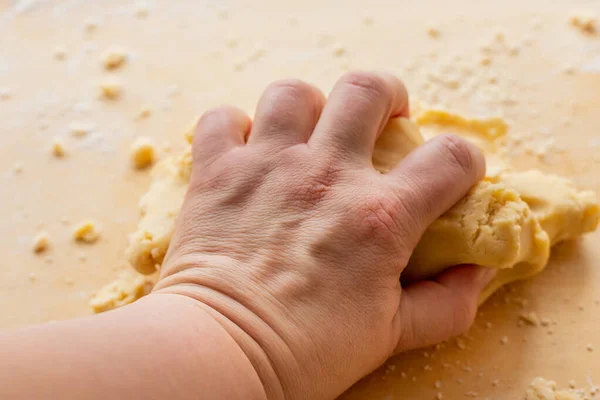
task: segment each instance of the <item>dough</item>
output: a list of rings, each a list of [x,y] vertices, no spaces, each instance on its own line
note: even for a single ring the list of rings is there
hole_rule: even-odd
[[[576,389],[556,391],[556,386],[557,388],[556,382],[537,377],[531,383],[525,394],[525,400],[581,400],[590,398],[586,395],[586,391],[582,389],[574,390]]]
[[[597,227],[600,211],[593,193],[588,191],[579,192],[569,180],[535,171],[512,172],[502,158],[499,143],[506,131],[506,125],[499,119],[483,121],[465,119],[445,112],[425,112],[420,119],[421,124],[436,123],[446,121],[467,128],[472,133],[465,138],[472,140],[484,150],[487,160],[493,160],[486,179],[474,186],[462,200],[429,227],[414,252],[401,278],[404,283],[434,277],[449,267],[461,264],[476,264],[501,270],[482,294],[482,302],[504,284],[532,276],[541,271],[547,263],[551,245],[591,231]],[[167,159],[157,165],[153,172],[153,182],[149,191],[141,200],[142,219],[137,230],[131,237],[127,253],[130,262],[140,273],[149,274],[159,269],[170,243],[176,219],[184,198],[191,171],[191,154],[189,149],[183,156]],[[388,124],[377,142],[373,158],[373,166],[382,173],[386,173],[411,151],[424,142],[417,125],[407,119],[394,119]]]

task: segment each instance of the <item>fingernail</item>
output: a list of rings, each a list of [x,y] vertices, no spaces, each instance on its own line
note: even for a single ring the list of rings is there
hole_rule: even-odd
[[[495,276],[497,274],[497,270],[495,269],[488,268],[484,267],[480,267],[480,269],[478,279],[481,284],[482,287],[486,286]]]

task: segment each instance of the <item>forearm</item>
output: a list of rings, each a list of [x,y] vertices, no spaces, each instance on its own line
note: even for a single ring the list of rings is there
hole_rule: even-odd
[[[100,399],[113,398],[144,399],[160,398],[179,399],[213,398],[242,399],[266,399],[265,392],[254,368],[240,347],[214,318],[200,308],[194,300],[174,295],[152,295],[128,307],[91,318],[52,323],[11,331],[0,335],[0,399],[58,398],[65,399]]]

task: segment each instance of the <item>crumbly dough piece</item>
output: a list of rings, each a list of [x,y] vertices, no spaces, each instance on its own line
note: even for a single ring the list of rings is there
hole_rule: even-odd
[[[99,240],[100,236],[99,229],[96,222],[88,220],[77,225],[73,232],[73,237],[75,241],[80,242],[91,244]]]
[[[154,282],[151,278],[140,274],[130,269],[122,271],[116,280],[103,287],[90,301],[90,305],[94,312],[99,313],[107,311],[127,305],[150,293],[153,286]]]
[[[526,391],[524,399],[527,400],[584,400],[583,390],[563,390],[557,391],[556,388],[557,387],[556,382],[545,379],[537,376],[532,382]]]
[[[154,164],[156,160],[156,146],[152,140],[148,138],[144,137],[140,137],[132,144],[131,149],[131,159],[133,164],[135,168],[139,169],[143,169],[148,167]]]
[[[173,232],[176,218],[181,208],[188,186],[192,160],[191,151],[188,150],[183,156],[165,159],[154,168],[152,172],[153,182],[148,192],[140,199],[141,220],[136,232],[130,236],[130,244],[126,253],[129,261],[140,273],[149,274],[155,272],[162,262],[168,248]]]
[[[418,120],[423,124],[448,124],[469,130],[468,140],[472,140],[483,149],[488,160],[492,160],[495,165],[485,180],[475,185],[463,199],[428,228],[414,252],[402,276],[403,282],[432,278],[451,266],[462,264],[476,264],[498,269],[499,272],[482,294],[482,302],[504,284],[532,276],[541,271],[547,263],[551,244],[577,236],[595,229],[598,223],[599,210],[593,192],[579,192],[567,179],[543,174],[539,171],[513,172],[503,160],[499,147],[507,128],[500,119],[480,120],[468,119],[441,111],[422,113]],[[142,217],[138,230],[131,236],[128,251],[129,262],[139,271],[146,274],[155,272],[163,260],[172,236],[176,218],[183,202],[191,171],[191,153],[189,149],[182,157],[166,159],[155,168],[153,184],[141,201]],[[373,157],[373,166],[382,173],[386,173],[411,151],[424,142],[417,125],[405,119],[394,119],[388,124],[377,142]],[[546,182],[538,187],[532,180]]]

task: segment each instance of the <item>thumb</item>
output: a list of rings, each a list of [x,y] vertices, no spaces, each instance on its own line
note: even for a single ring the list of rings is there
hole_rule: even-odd
[[[403,290],[396,320],[399,325],[400,336],[395,351],[396,353],[435,344],[466,332],[473,323],[476,313],[481,292],[496,274],[496,270],[470,265],[452,268],[444,272],[435,280],[418,282],[409,286]]]

